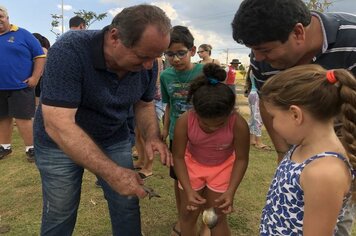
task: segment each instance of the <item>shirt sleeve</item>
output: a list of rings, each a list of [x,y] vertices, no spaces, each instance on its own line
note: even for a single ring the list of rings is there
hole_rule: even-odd
[[[41,46],[39,41],[29,32],[26,30],[24,30],[25,37],[25,41],[31,53],[33,59],[35,59],[39,57],[46,57],[46,55],[43,50],[42,46]]]
[[[43,104],[54,106],[72,108],[77,108],[80,103],[81,99],[82,70],[81,61],[77,53],[72,48],[70,44],[63,40],[59,40],[49,50],[45,69],[42,80],[42,90],[41,99]]]

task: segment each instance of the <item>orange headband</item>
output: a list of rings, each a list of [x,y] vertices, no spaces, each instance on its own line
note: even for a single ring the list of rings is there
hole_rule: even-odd
[[[334,84],[338,81],[337,80],[334,73],[334,70],[328,70],[326,73],[326,77],[329,83]]]

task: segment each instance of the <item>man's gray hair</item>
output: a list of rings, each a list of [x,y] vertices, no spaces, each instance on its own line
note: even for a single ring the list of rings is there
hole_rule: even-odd
[[[6,8],[4,6],[0,5],[0,11],[2,11],[6,17],[8,17],[8,13]]]
[[[110,26],[110,29],[114,28],[118,29],[118,36],[123,44],[127,47],[130,48],[134,47],[136,43],[140,40],[143,33],[147,26],[152,25],[156,26],[162,34],[169,34],[171,28],[171,24],[170,20],[162,9],[154,5],[140,4],[141,5],[132,6],[124,9],[119,13],[115,16]]]

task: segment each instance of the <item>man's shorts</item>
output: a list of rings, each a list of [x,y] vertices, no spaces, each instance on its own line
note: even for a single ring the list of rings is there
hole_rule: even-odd
[[[25,88],[20,90],[0,90],[0,118],[10,117],[19,119],[23,119],[28,120],[34,117],[35,109],[35,96],[33,88]]]
[[[187,168],[190,181],[192,188],[196,191],[200,190],[206,187],[215,192],[221,193],[226,192],[229,186],[232,170],[235,160],[235,154],[231,155],[229,158],[219,165],[215,166],[210,166],[202,164],[196,161],[188,151],[186,151],[185,156],[185,161]],[[182,189],[180,182],[178,186]]]

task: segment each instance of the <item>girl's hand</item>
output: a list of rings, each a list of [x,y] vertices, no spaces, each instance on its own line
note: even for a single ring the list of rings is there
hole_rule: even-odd
[[[227,214],[228,214],[234,211],[233,206],[233,196],[235,195],[228,192],[224,192],[220,197],[215,200],[216,206],[217,208],[221,210],[222,213]]]
[[[192,211],[196,210],[202,205],[206,203],[206,199],[200,196],[200,194],[193,190],[187,193],[187,195],[188,204],[187,205],[187,210]]]

